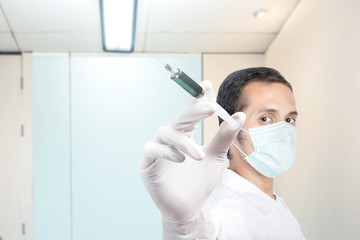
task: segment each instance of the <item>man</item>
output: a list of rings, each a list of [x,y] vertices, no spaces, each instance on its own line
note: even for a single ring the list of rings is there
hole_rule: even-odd
[[[153,141],[145,144],[143,155],[139,170],[144,183],[153,200],[163,215],[163,239],[215,239],[224,240],[247,239],[304,239],[298,223],[281,198],[273,192],[273,178],[290,169],[291,165],[295,158],[297,131],[295,126],[297,113],[291,85],[274,69],[266,68],[249,68],[232,73],[224,81],[219,90],[217,101],[238,122],[237,126],[232,126],[223,121],[216,135],[207,146],[201,147],[195,144],[192,139],[192,134],[196,128],[197,123],[215,112],[215,105],[210,102],[191,101],[187,109],[168,126],[160,128]],[[227,155],[230,160],[230,168],[223,171],[222,185],[214,190],[221,175],[223,165]],[[211,84],[205,80],[202,85],[207,91],[211,91]]]

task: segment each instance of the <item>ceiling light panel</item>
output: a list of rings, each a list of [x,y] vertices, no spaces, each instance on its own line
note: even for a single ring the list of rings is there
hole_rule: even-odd
[[[136,12],[136,8],[137,0],[100,0],[100,4],[102,28],[103,47],[104,51],[121,52],[132,52],[134,45],[134,35]]]

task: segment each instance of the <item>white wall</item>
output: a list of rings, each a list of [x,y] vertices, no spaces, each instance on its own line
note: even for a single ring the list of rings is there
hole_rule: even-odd
[[[211,81],[213,85],[214,90],[217,92],[221,84],[226,77],[231,73],[237,70],[252,67],[259,67],[265,65],[265,58],[263,54],[203,54],[203,79]],[[208,143],[216,133],[218,129],[218,120],[217,116],[213,116],[204,120],[204,131],[203,136],[204,140],[204,144]]]
[[[299,142],[297,160],[292,170],[279,178],[276,183],[277,191],[285,200],[299,221],[307,239],[360,239],[360,193],[359,189],[360,175],[360,146],[359,142],[360,126],[360,76],[360,16],[358,12],[360,8],[360,1],[354,0],[335,1],[323,0],[302,0],[269,49],[266,54],[266,65],[278,69],[293,84],[299,115],[298,123],[299,133]]]

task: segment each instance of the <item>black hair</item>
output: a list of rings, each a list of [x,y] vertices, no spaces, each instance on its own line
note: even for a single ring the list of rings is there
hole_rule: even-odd
[[[263,67],[258,67],[254,68],[249,68],[241,70],[236,71],[228,75],[220,86],[217,97],[217,103],[220,105],[231,115],[242,110],[247,107],[247,101],[242,96],[242,92],[245,86],[250,83],[255,81],[259,82],[272,83],[274,82],[283,84],[288,87],[289,87],[292,92],[292,87],[290,83],[276,70],[271,68]],[[219,125],[223,121],[219,116]],[[228,151],[228,159],[232,158],[231,157]]]
[[[290,88],[292,92],[292,87],[290,83],[276,70],[271,68],[263,67],[257,67],[255,68],[249,68],[236,71],[228,75],[220,86],[217,97],[217,103],[223,107],[230,115],[234,114],[235,112],[242,111],[246,106],[246,99],[243,99],[241,94],[245,86],[251,82],[255,82],[256,81],[261,82],[272,83],[274,82],[283,84]],[[223,121],[220,117],[219,119],[219,125]]]

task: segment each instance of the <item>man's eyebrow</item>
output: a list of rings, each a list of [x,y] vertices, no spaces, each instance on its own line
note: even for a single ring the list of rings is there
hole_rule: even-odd
[[[270,108],[264,108],[260,110],[259,110],[258,114],[265,113],[275,113],[279,112],[278,110]],[[298,116],[298,112],[297,111],[293,111],[288,114],[289,115],[293,115]]]
[[[270,108],[264,108],[260,110],[259,110],[258,114],[263,113],[271,113],[269,112],[274,113],[278,112],[278,110]]]
[[[298,112],[297,111],[293,111],[289,113],[289,115],[293,115],[298,116]]]

